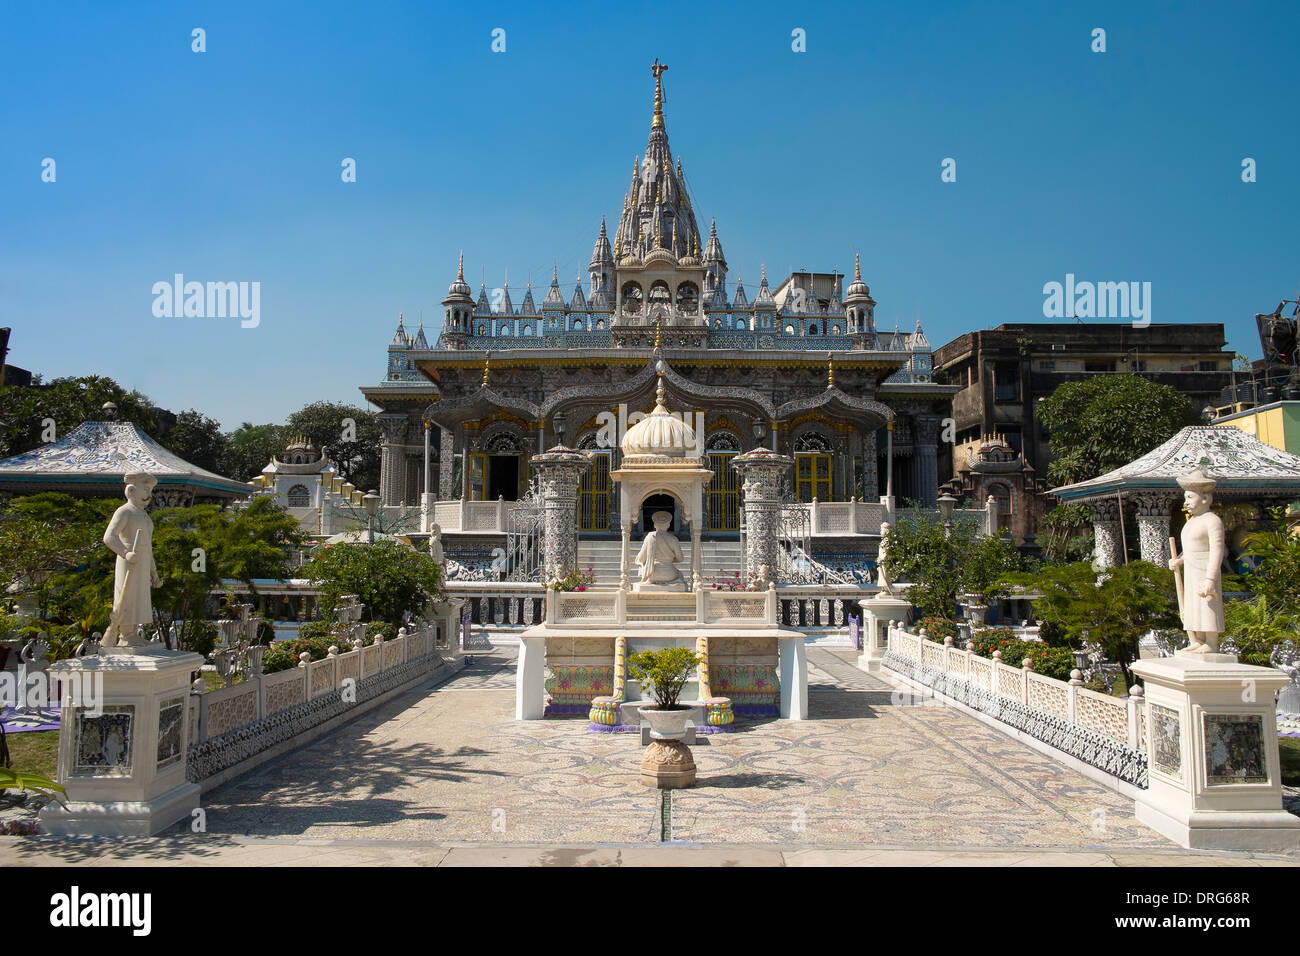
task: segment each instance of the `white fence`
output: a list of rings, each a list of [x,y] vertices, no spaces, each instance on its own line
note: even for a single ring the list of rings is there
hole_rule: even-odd
[[[1043,741],[1056,748],[1130,784],[1146,787],[1147,755],[1146,706],[1141,686],[1133,688],[1130,697],[1121,699],[1087,689],[1077,677],[1065,682],[1033,672],[1031,657],[1018,668],[1002,663],[999,651],[991,658],[980,657],[974,651],[956,647],[948,637],[942,646],[897,624],[888,626],[888,650],[882,663],[886,668]]]
[[[335,653],[316,661],[300,661],[297,667],[271,674],[254,676],[242,682],[207,692],[201,680],[197,681],[190,696],[191,745],[196,745],[320,697],[341,693],[350,686],[354,690],[363,680],[405,664],[437,655],[436,627],[425,623],[408,634],[404,627],[396,638],[386,641],[378,638],[374,644],[342,653]]]

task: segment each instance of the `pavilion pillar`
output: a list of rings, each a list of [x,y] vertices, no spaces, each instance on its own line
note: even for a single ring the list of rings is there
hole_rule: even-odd
[[[404,415],[389,414],[378,416],[383,435],[383,443],[381,449],[381,463],[380,492],[383,505],[388,506],[400,505],[404,494],[407,464],[405,450],[403,446],[406,432],[406,419]],[[363,493],[368,489],[357,489]]]
[[[543,568],[547,580],[564,577],[577,567],[577,507],[580,479],[590,464],[586,455],[557,445],[546,452],[531,458],[532,470],[539,476],[539,489],[543,504]]]
[[[1166,568],[1171,557],[1169,540],[1170,520],[1170,506],[1173,496],[1160,494],[1139,494],[1132,497],[1137,506],[1137,514],[1141,560],[1157,564]]]
[[[765,574],[768,582],[774,581],[777,574],[782,486],[793,465],[793,459],[762,448],[757,448],[737,457],[733,461],[742,482],[746,531],[744,545],[745,576],[751,579]]]
[[[1120,516],[1117,500],[1110,498],[1087,502],[1092,514],[1095,544],[1093,564],[1099,568],[1117,568],[1125,562],[1121,544]]]

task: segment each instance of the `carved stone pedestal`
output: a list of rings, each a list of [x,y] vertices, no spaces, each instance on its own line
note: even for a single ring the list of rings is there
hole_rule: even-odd
[[[887,630],[891,622],[909,623],[912,610],[911,602],[902,597],[882,592],[859,602],[859,606],[863,611],[863,622],[862,637],[863,651],[857,662],[859,668],[870,673],[879,673],[884,654],[888,647]]]
[[[1150,758],[1149,788],[1137,797],[1136,818],[1186,848],[1285,852],[1300,847],[1300,819],[1282,810],[1281,777],[1273,693],[1289,679],[1276,669],[1239,664],[1233,655],[1215,653],[1201,655],[1180,651],[1171,658],[1142,660],[1131,667],[1145,682],[1145,726]]]
[[[641,764],[641,782],[647,786],[668,789],[692,787],[696,781],[696,767],[689,746],[678,740],[652,740],[645,750]]]
[[[202,656],[152,645],[62,661],[50,667],[63,681],[101,682],[103,695],[94,712],[70,698],[62,703],[57,780],[66,788],[67,808],[51,803],[39,814],[43,832],[58,836],[117,837],[148,837],[190,816],[199,803],[200,788],[186,779],[187,746],[190,739],[189,716],[190,676],[204,663]]]

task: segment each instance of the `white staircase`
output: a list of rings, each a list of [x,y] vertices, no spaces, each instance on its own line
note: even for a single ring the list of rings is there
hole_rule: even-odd
[[[617,585],[620,576],[621,542],[616,540],[579,540],[577,562],[580,570],[592,568],[597,585]],[[708,578],[720,579],[740,571],[743,563],[740,541],[702,541],[701,574],[707,583]],[[684,575],[690,575],[692,546],[690,541],[682,541],[681,545],[684,559],[680,567]],[[630,561],[634,559],[641,542],[634,539],[631,543]]]

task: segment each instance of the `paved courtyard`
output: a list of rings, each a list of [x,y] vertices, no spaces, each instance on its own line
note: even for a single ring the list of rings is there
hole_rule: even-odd
[[[483,657],[443,685],[410,692],[311,744],[206,795],[207,832],[140,842],[135,852],[120,844],[60,844],[47,840],[0,843],[0,862],[73,862],[89,858],[148,861],[274,863],[629,863],[672,849],[691,851],[668,862],[846,863],[875,862],[954,864],[970,862],[1098,864],[1271,861],[1187,854],[1134,819],[1132,802],[952,708],[893,704],[890,685],[858,671],[846,649],[810,649],[810,721],[745,721],[731,734],[702,738],[695,750],[699,785],[672,793],[667,806],[638,780],[640,745],[637,736],[588,734],[585,719],[513,721],[513,653],[506,647]]]

